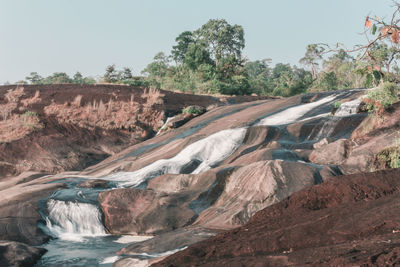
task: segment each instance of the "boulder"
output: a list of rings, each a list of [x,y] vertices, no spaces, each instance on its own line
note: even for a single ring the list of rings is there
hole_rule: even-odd
[[[348,139],[340,139],[334,142],[328,144],[325,140],[327,139],[323,139],[320,143],[315,144],[316,149],[310,154],[309,159],[312,162],[317,164],[326,165],[328,164],[337,165],[343,162],[347,157],[349,153],[349,147],[350,147]],[[325,141],[322,145],[322,141]]]
[[[151,190],[129,188],[127,189],[116,189],[99,193],[98,199],[104,214],[104,220],[106,229],[113,234],[154,234],[172,230],[188,224],[192,221],[195,214],[191,209],[182,205],[185,201],[176,197],[171,197],[165,194],[159,194]]]
[[[47,250],[46,249],[29,246],[23,243],[17,242],[0,240],[0,266],[18,267],[21,266],[33,266]]]
[[[110,182],[105,180],[95,179],[91,179],[87,180],[78,185],[78,187],[85,188],[108,188],[110,186]]]
[[[195,224],[214,229],[224,229],[238,226],[247,222],[253,214],[262,209],[277,202],[299,190],[313,185],[321,181],[321,179],[316,169],[308,164],[297,162],[288,162],[280,160],[269,160],[252,163],[235,170],[228,178],[223,192],[215,203],[200,214]]]

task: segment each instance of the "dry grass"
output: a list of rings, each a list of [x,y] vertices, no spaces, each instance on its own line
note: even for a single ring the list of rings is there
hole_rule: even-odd
[[[163,100],[164,94],[162,94],[159,90],[152,88],[148,89],[146,89],[141,96],[142,98],[146,99],[146,103],[145,105],[149,107],[153,107],[153,106],[158,104],[161,105],[164,103]]]
[[[32,116],[26,113],[21,115],[18,114],[14,114],[6,119],[7,120],[0,121],[0,142],[9,142],[14,141],[20,139],[29,134],[37,129],[43,128],[43,126],[40,122],[39,118],[36,116]]]
[[[16,89],[12,90],[13,89],[8,90],[8,91],[5,95],[5,97],[9,104],[10,103],[16,103],[18,102],[20,97],[24,95],[24,88],[22,87],[17,87]]]
[[[26,107],[33,105],[31,104],[39,103],[41,100],[40,96],[40,92],[38,91],[36,91],[34,96],[31,98],[29,98],[21,100],[21,102],[25,108]]]
[[[105,104],[102,100],[98,101],[89,102],[84,106],[81,105],[81,97],[79,94],[72,103],[58,104],[54,103],[44,108],[45,114],[55,116],[60,123],[68,123],[77,125],[84,128],[93,129],[99,127],[105,129],[124,129],[136,132],[140,132],[144,129],[140,128],[144,125],[152,125],[155,130],[158,126],[157,123],[162,120],[164,114],[154,109],[150,109],[153,105],[161,103],[160,99],[162,95],[154,91],[147,91],[141,96],[147,100],[143,105],[137,102],[132,94],[129,101],[118,101],[110,98]]]

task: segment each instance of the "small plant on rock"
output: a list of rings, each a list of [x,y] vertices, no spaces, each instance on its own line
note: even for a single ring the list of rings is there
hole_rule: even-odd
[[[198,115],[200,115],[202,113],[201,110],[200,110],[194,106],[188,106],[190,107],[186,107],[182,109],[182,114]]]
[[[337,109],[341,106],[342,102],[341,104],[341,101],[336,101],[334,104],[334,108]]]
[[[393,83],[384,83],[383,85],[376,89],[370,91],[364,101],[366,105],[366,109],[370,112],[374,112],[378,114],[382,114],[389,106],[399,101],[398,92],[399,89],[397,85]]]

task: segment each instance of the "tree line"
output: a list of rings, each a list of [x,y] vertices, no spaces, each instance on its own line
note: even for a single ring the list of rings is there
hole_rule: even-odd
[[[345,49],[330,49],[326,44],[311,44],[306,47],[304,56],[298,61],[302,67],[283,63],[271,64],[271,59],[265,59],[250,61],[245,58],[242,53],[245,46],[244,31],[241,25],[232,25],[223,19],[212,19],[194,31],[185,31],[175,38],[175,44],[168,55],[162,52],[157,53],[151,63],[141,72],[143,76],[133,76],[131,68],[126,67],[118,71],[114,65],[108,66],[99,80],[91,77],[84,77],[78,72],[70,78],[66,73],[58,72],[46,77],[42,77],[34,71],[23,81],[32,84],[50,84],[65,83],[88,84],[99,82],[123,84],[194,93],[241,95],[249,94],[283,96],[287,96],[314,91],[323,91],[376,86],[383,81],[396,82],[400,80],[400,70],[398,63],[400,56],[399,49],[385,42],[374,42],[368,45],[367,52],[353,56],[353,52]],[[370,31],[375,31],[372,26]]]

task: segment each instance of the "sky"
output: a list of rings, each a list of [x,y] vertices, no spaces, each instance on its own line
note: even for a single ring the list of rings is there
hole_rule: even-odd
[[[137,76],[159,51],[169,54],[177,36],[184,31],[192,31],[199,28],[210,19],[226,19],[228,23],[241,25],[244,29],[246,46],[242,54],[250,60],[271,58],[273,63],[287,63],[299,65],[298,61],[304,55],[306,46],[312,43],[327,43],[333,45],[340,41],[350,47],[356,44],[364,44],[366,40],[362,33],[366,15],[390,18],[394,10],[392,0],[227,0],[75,0],[0,0],[0,84],[7,82],[12,83],[25,78],[31,72],[36,71],[42,76],[47,76],[55,72],[65,72],[72,76],[77,70],[86,76],[98,76],[103,74],[107,65],[116,64],[117,68],[130,67]]]

